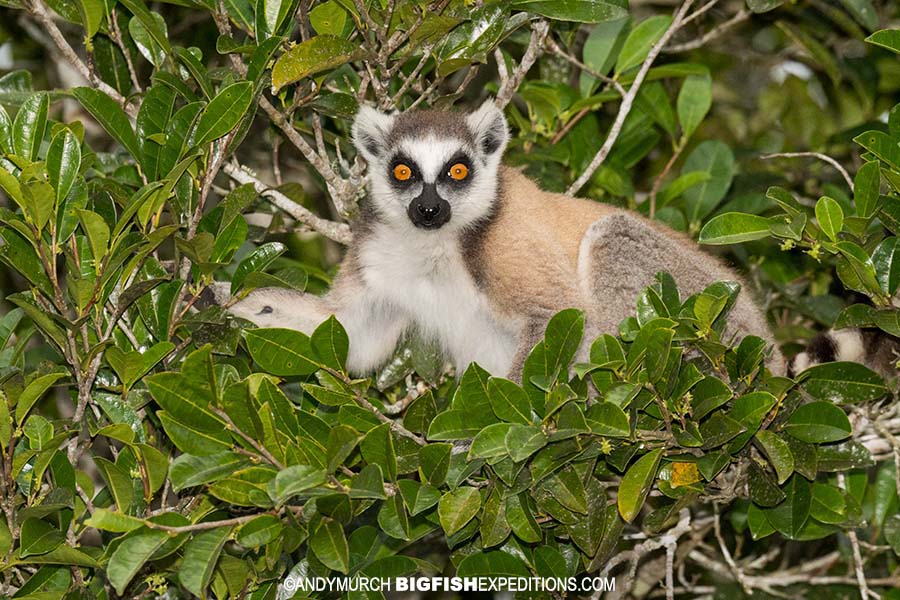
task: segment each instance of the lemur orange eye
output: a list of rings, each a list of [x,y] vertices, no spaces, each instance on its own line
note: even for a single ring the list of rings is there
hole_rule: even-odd
[[[449,172],[449,176],[455,180],[459,181],[463,180],[467,177],[469,172],[468,168],[465,164],[461,163],[457,163],[450,167]]]
[[[409,180],[412,175],[412,171],[407,165],[403,164],[397,164],[393,169],[393,175],[396,180],[401,181],[405,181]]]

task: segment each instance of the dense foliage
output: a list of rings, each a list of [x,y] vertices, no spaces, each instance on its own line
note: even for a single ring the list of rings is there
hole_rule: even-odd
[[[347,332],[331,317],[310,336],[283,329],[255,329],[200,300],[215,281],[237,296],[259,286],[280,286],[317,293],[329,286],[364,190],[365,167],[348,142],[348,123],[362,101],[387,109],[473,107],[489,92],[505,110],[514,132],[507,159],[550,188],[633,208],[712,245],[724,245],[758,289],[785,354],[799,351],[818,329],[853,325],[900,337],[900,104],[900,11],[891,0],[735,0],[627,5],[625,0],[415,2],[400,0],[177,0],[155,5],[138,0],[0,0],[6,74],[0,77],[0,278],[5,296],[0,330],[0,593],[18,597],[155,597],[275,598],[286,576],[443,574],[536,576],[615,575],[618,596],[806,595],[900,597],[900,422],[894,366],[881,374],[851,362],[822,363],[790,379],[766,371],[764,340],[722,338],[739,285],[724,281],[688,298],[661,272],[617,331],[593,341],[589,363],[572,363],[583,334],[583,315],[572,309],[557,314],[526,362],[522,385],[465,364],[449,370],[430,341],[409,336],[385,370],[363,381],[346,374]]]

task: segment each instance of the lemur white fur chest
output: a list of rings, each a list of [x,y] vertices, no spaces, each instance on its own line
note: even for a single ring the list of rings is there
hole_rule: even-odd
[[[471,114],[425,111],[388,115],[363,106],[353,124],[353,142],[367,164],[368,193],[353,229],[355,237],[331,290],[324,297],[273,288],[254,291],[229,309],[261,327],[287,327],[309,332],[333,313],[346,328],[350,341],[348,368],[353,374],[368,375],[389,360],[404,331],[414,328],[439,342],[460,373],[473,361],[494,374],[519,379],[526,355],[541,339],[548,320],[559,310],[575,307],[585,310],[587,330],[579,356],[585,356],[596,333],[616,333],[618,322],[634,313],[636,296],[663,270],[671,272],[683,294],[696,293],[714,281],[739,279],[732,271],[698,249],[692,240],[640,216],[594,202],[546,192],[518,172],[500,166],[509,135],[503,112],[489,100]],[[746,293],[740,295],[731,318],[735,332],[772,339],[762,314]],[[776,370],[780,370],[781,356],[774,350]]]
[[[454,364],[467,365],[473,361],[492,372],[505,373],[509,371],[516,351],[517,323],[503,322],[491,307],[487,297],[477,287],[464,261],[458,239],[454,236],[441,236],[436,240],[435,232],[402,234],[392,227],[379,225],[362,243],[358,253],[359,269],[366,293],[393,308],[421,333],[440,343]]]

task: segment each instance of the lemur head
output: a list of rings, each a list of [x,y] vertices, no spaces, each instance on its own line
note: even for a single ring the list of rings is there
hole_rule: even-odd
[[[370,198],[379,215],[394,226],[413,226],[425,230],[461,230],[489,214],[496,198],[500,160],[508,140],[507,124],[501,110],[490,99],[469,115],[439,111],[415,111],[391,115],[363,106],[357,115],[352,130],[354,143],[368,164],[371,187]]]
[[[261,288],[251,292],[244,298],[227,308],[234,315],[252,322],[259,327],[281,327],[302,329],[302,323],[296,321],[301,318],[302,312],[298,312],[298,306],[306,302],[302,293],[283,288]]]

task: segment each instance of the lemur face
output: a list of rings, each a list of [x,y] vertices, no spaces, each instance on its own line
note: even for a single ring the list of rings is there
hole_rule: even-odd
[[[228,309],[232,314],[252,322],[259,327],[289,327],[295,317],[290,309],[293,305],[302,300],[303,295],[298,292],[279,288],[268,288],[261,290],[255,290]]]
[[[429,231],[439,230],[457,232],[486,216],[495,202],[500,159],[508,138],[507,126],[501,111],[489,100],[472,114],[425,111],[388,115],[367,107],[361,109],[354,122],[353,137],[356,146],[368,163],[371,191],[370,198],[380,217],[393,226]]]

